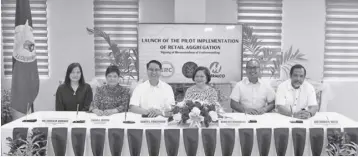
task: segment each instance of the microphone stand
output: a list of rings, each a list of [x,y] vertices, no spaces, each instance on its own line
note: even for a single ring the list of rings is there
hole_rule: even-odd
[[[128,120],[127,119],[127,113],[129,109],[129,104],[128,102],[125,112],[125,117],[123,123],[128,124],[133,124],[136,122]]]
[[[248,120],[246,110],[244,107],[245,119],[246,117],[246,122],[251,123],[257,123],[257,120]]]
[[[293,114],[294,116],[293,110],[291,105],[290,104],[291,115],[291,119],[290,123],[303,123],[303,121],[301,120],[294,120]]]
[[[76,113],[76,121],[78,118],[78,116],[79,104],[77,104]]]
[[[24,121],[28,121],[28,117],[27,119],[28,115],[29,107],[29,103],[27,103],[26,114],[26,119],[25,117],[26,120]]]
[[[79,104],[77,104],[76,116],[76,120],[72,122],[75,123],[85,123],[85,120],[78,120],[78,114],[79,108]]]
[[[27,103],[26,113],[25,118],[26,119],[21,122],[35,122],[38,120],[36,119],[28,119],[28,113],[29,115],[28,111],[29,113],[29,107],[30,103]]]
[[[328,122],[327,126],[328,125],[330,124],[330,118],[329,120],[328,116],[325,116]]]
[[[293,114],[294,116],[293,110],[291,105],[290,104],[291,117],[291,121],[294,121],[294,117]]]

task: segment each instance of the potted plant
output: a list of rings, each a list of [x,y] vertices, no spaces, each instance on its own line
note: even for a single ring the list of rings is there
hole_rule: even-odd
[[[350,140],[350,139],[346,132],[335,131],[333,135],[329,136],[328,137],[328,144],[326,147],[326,151],[329,156],[358,156],[358,145]]]
[[[11,96],[11,92],[8,88],[8,90],[4,89],[2,89],[1,94],[1,125],[3,125],[7,123],[12,121],[11,108],[10,110]]]
[[[104,55],[98,57],[101,59],[106,59],[110,60],[111,64],[112,65],[116,65],[120,69],[121,75],[120,77],[124,79],[123,83],[126,87],[130,85],[132,80],[134,80],[137,75],[138,78],[139,68],[138,57],[138,53],[137,49],[123,48],[118,47],[118,44],[112,41],[111,40],[110,35],[98,28],[86,28],[87,32],[91,35],[102,37],[108,44],[109,46],[109,52]]]
[[[9,142],[8,145],[10,147],[10,151],[9,152],[4,154],[4,155],[11,156],[46,156],[46,148],[47,144],[46,135],[42,132],[37,129],[33,129],[29,136],[28,135],[26,139],[19,138],[15,139],[10,138],[12,137],[8,137],[5,139]]]
[[[243,27],[243,50],[246,58],[250,59],[254,58],[260,61],[261,68],[265,70],[269,70],[271,74],[270,78],[274,78],[282,80],[285,80],[289,78],[289,72],[291,67],[295,64],[300,63],[307,60],[304,58],[305,54],[301,53],[298,48],[295,52],[292,45],[288,50],[279,52],[278,51],[266,46],[263,46],[263,42],[259,38],[258,36],[254,34],[254,30],[253,27],[248,26],[244,24]]]

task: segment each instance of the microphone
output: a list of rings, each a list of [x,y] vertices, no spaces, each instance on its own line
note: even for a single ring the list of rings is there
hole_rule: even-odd
[[[294,120],[293,114],[294,115],[292,107],[292,105],[290,105],[291,115],[291,119],[290,123],[303,123],[303,121],[301,120]]]
[[[328,122],[329,125],[330,123],[330,119],[327,117],[329,116],[325,116]]]
[[[28,120],[27,117],[28,117],[29,107],[29,103],[27,103],[26,114],[26,122]]]
[[[245,121],[248,122],[247,114],[245,108],[243,108],[245,117]]]
[[[77,104],[76,115],[76,121],[78,118],[78,116],[79,104]]]
[[[28,119],[28,116],[29,112],[28,114],[29,110],[30,103],[27,103],[26,113],[25,118],[26,119],[21,122],[35,122],[38,120],[36,119]]]
[[[243,108],[245,114],[246,122],[251,123],[257,123],[257,120],[248,120],[248,116],[247,115],[246,110],[247,109]]]
[[[123,123],[128,124],[133,124],[136,122],[132,121],[127,120],[127,113],[129,109],[129,102],[126,107],[125,113],[125,117]]]
[[[78,120],[78,114],[79,108],[79,104],[77,104],[76,115],[76,120],[72,122],[75,123],[85,123],[85,120]]]

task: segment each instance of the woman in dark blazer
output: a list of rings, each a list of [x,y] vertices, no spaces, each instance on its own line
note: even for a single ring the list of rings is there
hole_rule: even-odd
[[[83,75],[82,66],[78,63],[73,63],[68,66],[65,78],[65,82],[58,87],[56,94],[56,111],[76,111],[77,109],[77,105],[79,105],[78,111],[88,111],[93,98],[93,95],[91,87],[89,84],[85,83],[85,79]]]

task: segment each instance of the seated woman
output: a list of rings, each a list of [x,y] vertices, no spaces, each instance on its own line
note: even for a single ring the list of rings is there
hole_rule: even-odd
[[[85,79],[83,75],[82,66],[78,63],[73,63],[68,66],[66,74],[64,83],[59,86],[56,93],[56,111],[77,111],[77,105],[79,105],[78,111],[88,111],[90,105],[92,101],[93,95],[91,87],[89,84],[85,83]]]
[[[208,84],[211,80],[211,77],[209,69],[205,67],[200,66],[194,71],[192,79],[195,83],[195,85],[191,87],[188,88],[185,94],[184,100],[191,100],[202,101],[207,102],[211,104],[216,104],[214,103],[218,102],[218,95],[215,89],[209,86]]]
[[[117,113],[123,112],[127,110],[127,108],[129,101],[130,97],[129,93],[129,89],[126,88],[119,85],[119,80],[120,72],[117,66],[113,65],[112,65],[107,68],[106,73],[105,72],[107,84],[97,88],[95,95],[94,100],[92,103],[91,108],[90,110],[94,113],[99,116],[105,115],[108,116]]]

